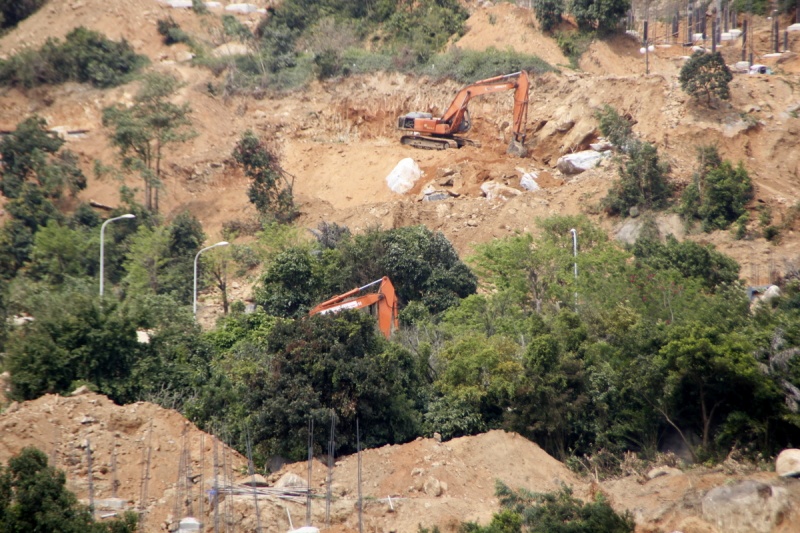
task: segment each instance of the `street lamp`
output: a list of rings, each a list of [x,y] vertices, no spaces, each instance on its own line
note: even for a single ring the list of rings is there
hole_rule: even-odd
[[[101,298],[104,292],[104,233],[106,225],[114,221],[122,219],[132,219],[136,216],[132,214],[126,214],[106,220],[101,226],[100,259],[100,275],[99,292]]]
[[[578,271],[577,262],[577,230],[574,228],[569,230],[572,235],[573,243],[574,269],[574,274],[576,286],[575,293],[575,305],[577,310],[578,301],[577,288]]]
[[[196,254],[194,261],[194,276],[193,299],[193,313],[195,318],[197,313],[197,281],[198,259],[201,254],[206,251],[213,248],[220,246],[225,246],[229,244],[227,241],[222,241],[215,244],[202,249]]]

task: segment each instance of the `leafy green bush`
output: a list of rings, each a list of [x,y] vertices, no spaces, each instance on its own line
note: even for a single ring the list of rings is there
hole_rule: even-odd
[[[164,39],[164,44],[169,45],[180,43],[188,43],[191,39],[185,31],[181,29],[177,22],[171,17],[164,19],[159,19],[157,22],[157,31]]]
[[[27,50],[4,61],[0,59],[0,84],[8,86],[18,86],[29,88],[45,84],[55,84],[71,81],[91,84],[98,87],[113,87],[127,82],[134,73],[144,65],[147,60],[145,56],[137,55],[127,41],[116,42],[108,40],[101,34],[78,26],[67,35],[63,44],[56,39],[48,39],[39,51]]]
[[[570,12],[574,16],[579,29],[582,31],[587,31],[596,30],[602,33],[612,33],[619,30],[622,19],[630,8],[631,4],[631,0],[573,0],[570,4]]]
[[[532,493],[524,489],[514,491],[498,480],[496,486],[496,494],[500,499],[502,510],[495,515],[488,526],[482,527],[474,523],[464,523],[460,529],[461,533],[520,533],[524,530],[529,533],[634,533],[635,523],[631,513],[617,514],[601,494],[592,503],[586,503],[574,497],[570,488],[565,488],[557,492],[543,493]]]
[[[542,31],[546,32],[550,32],[560,24],[562,15],[564,11],[564,4],[563,0],[535,0],[533,4],[533,8]]]
[[[590,31],[577,32],[571,31],[557,31],[555,35],[556,42],[562,52],[568,59],[572,68],[578,70],[580,57],[585,53],[594,37],[594,33]]]
[[[0,29],[16,26],[20,22],[36,12],[41,6],[45,4],[47,0],[0,0]]]
[[[492,46],[483,51],[460,50],[456,48],[444,54],[437,55],[427,64],[418,70],[421,74],[453,79],[462,83],[469,83],[499,75],[507,74],[523,70],[537,74],[556,70],[537,56],[519,53],[512,50],[500,51]]]
[[[121,518],[97,523],[90,509],[80,504],[75,495],[66,489],[66,478],[65,473],[48,465],[47,456],[41,451],[32,447],[27,447],[9,459],[7,467],[0,466],[0,515],[2,530],[10,532],[58,531],[64,532],[107,533],[134,533],[137,528],[137,514],[127,511]]]
[[[638,239],[633,248],[633,252],[637,262],[662,270],[675,269],[687,278],[694,277],[710,290],[725,284],[733,283],[738,279],[740,267],[736,261],[708,246],[702,245],[690,240],[679,242],[670,234],[664,244],[652,240]]]
[[[660,159],[656,147],[649,143],[638,140],[634,140],[627,143],[627,158],[620,164],[619,171],[620,178],[613,183],[602,203],[609,214],[627,216],[631,208],[636,207],[648,209],[659,209],[665,207],[670,197],[672,189],[666,178],[670,169],[668,163]]]
[[[234,160],[243,167],[245,175],[249,177],[251,182],[248,192],[248,198],[262,216],[271,217],[281,222],[291,222],[298,214],[293,201],[292,186],[293,182],[280,166],[278,159],[268,146],[256,137],[254,133],[248,130],[243,135],[235,147],[233,154]]]
[[[741,162],[734,168],[730,161],[723,161],[716,146],[709,145],[698,148],[698,171],[694,174],[692,183],[684,190],[681,200],[681,214],[688,220],[697,219],[701,221],[704,231],[727,228],[746,213],[746,204],[752,199],[753,185],[748,173]]]
[[[733,77],[720,52],[710,53],[699,51],[693,54],[682,67],[679,76],[679,81],[683,90],[696,100],[705,97],[706,105],[712,105],[712,99],[726,100],[730,98],[729,84]]]
[[[619,114],[615,108],[606,104],[603,108],[595,112],[595,117],[599,123],[599,128],[602,134],[618,149],[625,151],[629,143],[634,137],[631,124],[629,120]]]

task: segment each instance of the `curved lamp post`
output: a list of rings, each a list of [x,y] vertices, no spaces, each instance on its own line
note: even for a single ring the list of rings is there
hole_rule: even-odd
[[[104,291],[104,233],[106,225],[114,221],[122,219],[132,219],[136,216],[132,214],[125,214],[123,215],[106,220],[101,226],[101,232],[100,239],[101,237],[100,250],[100,271],[99,294],[102,298]]]
[[[200,255],[204,252],[213,248],[221,246],[225,246],[229,244],[227,241],[222,241],[215,244],[202,249],[196,254],[194,261],[194,276],[193,299],[193,313],[196,318],[197,312],[197,282],[198,260]]]

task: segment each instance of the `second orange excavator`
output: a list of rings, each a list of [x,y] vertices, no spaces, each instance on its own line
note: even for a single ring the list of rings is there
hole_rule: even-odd
[[[414,112],[398,117],[398,129],[413,132],[401,137],[401,143],[419,148],[433,149],[459,148],[465,145],[479,145],[478,142],[456,135],[469,131],[471,123],[467,106],[473,97],[506,90],[514,90],[514,100],[512,130],[513,137],[506,152],[523,158],[527,152],[525,145],[527,113],[530,81],[528,75],[524,70],[514,73],[490,78],[476,82],[464,88],[459,92],[442,117],[438,118],[429,113]]]
[[[359,287],[321,303],[309,311],[309,315],[333,313],[337,313],[346,310],[364,309],[377,318],[379,329],[388,340],[393,331],[399,327],[398,318],[398,304],[395,290],[389,278],[384,276],[380,279]],[[376,292],[358,295],[376,285],[378,287]]]

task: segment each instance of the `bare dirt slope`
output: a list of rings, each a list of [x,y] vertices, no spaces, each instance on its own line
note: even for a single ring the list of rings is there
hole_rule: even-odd
[[[285,169],[295,177],[295,192],[302,214],[298,224],[313,229],[321,220],[345,224],[355,231],[374,226],[389,228],[420,223],[444,233],[464,256],[480,243],[517,232],[535,231],[535,218],[558,214],[586,213],[614,235],[623,221],[604,216],[597,205],[617,173],[613,160],[576,176],[564,176],[554,168],[559,156],[586,148],[599,135],[594,112],[607,103],[635,121],[634,132],[657,145],[672,166],[672,178],[679,188],[690,182],[697,145],[716,142],[725,158],[744,163],[756,183],[756,200],[751,204],[753,237],[737,242],[728,231],[687,237],[713,243],[742,263],[742,275],[754,284],[765,283],[794,264],[800,254],[797,222],[784,231],[777,246],[757,236],[759,206],[770,207],[778,224],[800,199],[798,37],[790,36],[791,53],[767,59],[768,21],[757,20],[756,57],[776,70],[773,76],[735,75],[730,103],[711,110],[692,103],[679,88],[676,76],[690,49],[661,41],[650,57],[650,75],[646,75],[637,40],[625,36],[591,44],[574,72],[552,39],[539,31],[529,12],[508,3],[471,2],[467,33],[453,45],[468,49],[497,48],[537,54],[560,70],[534,78],[529,115],[529,158],[517,159],[505,155],[511,109],[511,95],[501,93],[473,101],[470,107],[474,125],[469,135],[483,146],[440,152],[420,151],[398,145],[395,117],[412,110],[442,113],[460,87],[457,83],[394,73],[320,82],[287,94],[265,98],[212,96],[207,86],[220,82],[209,71],[192,66],[186,46],[164,47],[156,30],[157,20],[170,16],[210,50],[223,43],[217,10],[204,17],[152,1],[55,0],[0,40],[0,55],[6,56],[84,25],[115,39],[124,38],[152,60],[152,69],[173,73],[186,83],[177,99],[191,103],[197,138],[169,152],[162,210],[168,218],[188,209],[200,219],[211,240],[219,237],[223,223],[256,215],[246,198],[247,181],[229,160],[233,145],[246,128],[277,143]],[[487,519],[497,507],[493,492],[495,478],[536,490],[552,490],[562,482],[574,485],[579,496],[605,491],[617,509],[635,511],[640,531],[715,532],[713,526],[697,518],[700,492],[743,478],[726,472],[694,472],[647,481],[634,477],[594,486],[577,478],[522,437],[497,432],[440,444],[426,439],[363,453],[368,531],[416,531],[417,524],[439,524],[449,531],[460,519]],[[94,449],[96,499],[111,496],[111,450],[117,449],[118,494],[132,507],[140,504],[145,450],[153,451],[146,502],[148,531],[158,531],[176,507],[179,457],[188,448],[194,470],[212,476],[213,441],[174,413],[145,403],[121,407],[92,394],[69,398],[48,397],[6,410],[0,417],[0,463],[27,444],[37,445],[68,471],[71,487],[88,499],[85,441]],[[27,91],[0,90],[0,130],[8,131],[32,113],[45,117],[51,127],[67,132],[67,147],[79,154],[90,185],[81,197],[113,205],[119,201],[119,182],[97,180],[91,171],[94,161],[115,162],[100,120],[104,106],[131,101],[136,83],[107,91],[71,84]],[[344,458],[336,466],[333,531],[355,530],[356,459]],[[413,190],[403,196],[389,191],[384,177],[404,157],[415,158],[425,174]],[[263,522],[268,531],[288,530],[287,505],[297,525],[305,510],[295,504],[270,504],[263,507]],[[256,526],[251,499],[231,496],[225,515],[253,531]],[[514,188],[506,199],[488,200],[480,189],[489,180]],[[452,193],[451,200],[420,202],[420,193],[427,185]],[[524,192],[518,183],[522,173],[537,171],[540,191]],[[777,531],[797,531],[798,518],[790,513]],[[740,41],[722,51],[730,64],[738,60]],[[314,521],[324,520],[324,505],[315,500]],[[314,469],[314,489],[324,480],[324,468]],[[230,464],[241,470],[245,460],[229,452]],[[237,15],[245,24],[254,25],[260,15]],[[664,217],[664,227],[680,234],[684,230]],[[303,475],[305,465],[290,465],[287,470]],[[193,504],[199,513],[200,491],[195,487]]]
[[[12,405],[0,415],[0,465],[26,446],[35,446],[50,456],[50,462],[66,472],[68,486],[86,503],[93,502],[100,516],[126,509],[144,511],[145,531],[154,533],[176,527],[179,519],[193,515],[206,524],[208,531],[286,531],[305,522],[305,500],[294,501],[262,496],[256,503],[243,484],[252,479],[246,472],[246,459],[186,421],[177,412],[144,402],[118,407],[103,396],[86,392],[68,397],[49,395],[33,401]],[[530,441],[516,434],[493,430],[485,434],[443,442],[421,438],[407,444],[364,450],[361,459],[361,492],[365,532],[416,532],[418,527],[438,525],[443,532],[455,532],[464,520],[487,523],[498,507],[495,489],[496,481],[535,492],[548,492],[571,486],[576,496],[588,501],[601,492],[619,512],[630,511],[636,519],[638,532],[682,530],[686,533],[727,533],[702,518],[701,499],[709,489],[751,479],[789,490],[789,504],[782,522],[770,531],[785,533],[797,530],[800,481],[779,482],[774,473],[750,471],[734,462],[715,469],[670,470],[669,474],[649,480],[639,474],[599,483],[577,476]],[[330,508],[327,503],[328,470],[323,458],[313,461],[311,522],[329,532],[350,533],[358,531],[358,456],[337,457],[332,471]],[[291,474],[302,488],[308,475],[308,463],[289,464],[266,479],[273,489]],[[215,480],[222,496],[215,501],[212,496]],[[226,489],[239,489],[238,495]]]

